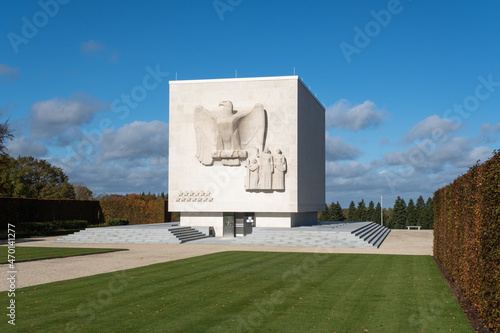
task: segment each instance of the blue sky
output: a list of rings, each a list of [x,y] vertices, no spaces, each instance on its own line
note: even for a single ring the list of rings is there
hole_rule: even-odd
[[[10,117],[16,138],[7,145],[12,156],[29,155],[45,159],[62,168],[74,183],[81,182],[95,193],[167,192],[168,178],[168,80],[225,78],[240,77],[276,76],[298,75],[326,107],[327,202],[338,201],[346,208],[351,200],[377,201],[385,194],[384,206],[391,206],[398,195],[408,200],[422,195],[426,198],[464,172],[478,160],[485,161],[500,147],[500,4],[495,1],[440,1],[408,0],[394,1],[251,1],[247,0],[117,1],[43,0],[4,2],[0,14],[0,111],[3,119]]]

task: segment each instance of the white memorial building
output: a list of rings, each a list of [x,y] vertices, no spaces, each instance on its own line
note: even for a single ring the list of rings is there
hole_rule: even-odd
[[[180,226],[212,226],[216,237],[250,234],[253,227],[292,227],[317,223],[317,212],[324,210],[325,200],[325,109],[298,76],[170,81],[169,122],[169,211],[180,212]]]

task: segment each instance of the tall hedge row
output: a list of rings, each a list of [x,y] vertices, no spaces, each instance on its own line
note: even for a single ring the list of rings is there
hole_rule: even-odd
[[[6,230],[9,223],[16,225],[23,222],[44,222],[68,220],[83,220],[87,221],[89,225],[94,225],[104,223],[107,219],[120,218],[128,219],[130,224],[160,223],[171,220],[171,215],[168,211],[168,207],[167,200],[154,200],[146,198],[134,194],[127,196],[117,196],[111,200],[76,200],[30,199],[22,198],[0,197],[0,230]]]
[[[475,165],[465,174],[456,179],[453,183],[438,190],[434,193],[434,255],[442,264],[446,274],[455,282],[462,291],[465,297],[477,310],[482,320],[486,323],[496,332],[500,332],[500,150],[495,152],[493,157],[481,165]]]
[[[168,212],[168,207],[167,200],[159,200],[155,198],[150,198],[135,194],[131,194],[127,196],[115,196],[111,199],[105,200],[101,200],[100,202],[103,213],[106,219],[119,218],[128,220],[130,224],[142,224],[157,223],[166,221],[170,221],[170,216]]]
[[[0,197],[0,229],[7,229],[7,224],[16,224],[20,222],[43,222],[59,220],[84,220],[91,224],[97,224],[105,222],[100,206],[99,201],[85,200],[74,200],[64,199],[60,200],[52,199],[34,199],[22,198]]]

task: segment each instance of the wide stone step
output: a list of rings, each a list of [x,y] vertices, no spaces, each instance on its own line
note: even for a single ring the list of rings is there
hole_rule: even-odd
[[[151,244],[155,243],[162,244],[179,244],[208,237],[207,235],[191,227],[181,227],[170,224],[157,224],[155,225],[135,225],[95,228],[88,228],[60,238],[54,241],[58,243],[66,242],[75,243],[142,243]]]
[[[223,244],[246,245],[295,246],[320,247],[371,248],[377,248],[386,237],[389,230],[371,222],[326,222],[313,226],[307,226],[295,228],[253,228],[252,233],[244,237],[225,238],[225,239],[212,238],[207,240],[194,241],[195,243],[204,244]]]
[[[367,224],[363,226],[358,229],[353,231],[353,234],[374,247],[378,248],[389,233],[390,229],[372,222],[368,222]]]

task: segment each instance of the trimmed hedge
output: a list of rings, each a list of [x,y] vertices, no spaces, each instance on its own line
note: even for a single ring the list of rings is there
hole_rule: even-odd
[[[167,200],[157,199],[153,197],[150,198],[141,196],[136,194],[131,194],[127,196],[113,195],[111,199],[103,200],[100,201],[102,211],[106,219],[110,219],[119,218],[128,220],[130,224],[139,224],[162,223],[166,221],[170,221],[170,215],[168,212],[168,207]]]
[[[104,218],[99,201],[93,200],[77,200],[63,199],[59,200],[53,199],[34,199],[22,198],[0,197],[0,211],[1,215],[0,222],[0,230],[6,230],[9,223],[16,225],[21,222],[40,222],[72,220],[86,220],[90,225],[104,223]]]
[[[64,230],[85,229],[88,225],[88,221],[78,220],[74,220],[72,221],[63,221],[41,222],[24,222],[18,223],[16,231],[25,232],[33,235],[38,234],[42,234],[48,232],[59,230]]]
[[[434,255],[442,264],[446,274],[455,282],[462,291],[465,297],[476,309],[480,317],[494,332],[500,332],[500,150],[497,150],[493,157],[481,165],[475,165],[465,174],[458,178],[451,184],[440,189],[434,193]]]
[[[167,221],[171,221],[172,215],[168,211],[168,201],[149,196],[143,197],[139,195],[133,194],[128,196],[112,195],[111,199],[98,201],[96,200],[78,200],[32,199],[22,198],[0,197],[0,230],[6,230],[9,223],[16,226],[22,222],[47,222],[69,220],[87,220],[89,225],[96,225],[103,224],[106,220],[118,218],[123,219],[127,219],[131,224],[162,223]]]
[[[110,219],[106,220],[106,224],[110,226],[114,226],[127,225],[129,224],[129,221],[127,219],[113,218],[114,219]]]

